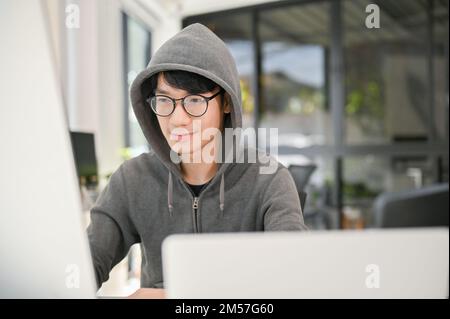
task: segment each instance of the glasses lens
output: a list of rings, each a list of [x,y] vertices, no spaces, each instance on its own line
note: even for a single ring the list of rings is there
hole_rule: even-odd
[[[166,116],[172,113],[173,109],[173,104],[172,100],[167,97],[161,96],[155,96],[151,98],[151,106],[154,111],[157,115]]]
[[[207,102],[202,96],[194,95],[190,95],[185,98],[184,103],[185,108],[188,113],[194,116],[200,116],[204,114],[206,110],[207,106]]]

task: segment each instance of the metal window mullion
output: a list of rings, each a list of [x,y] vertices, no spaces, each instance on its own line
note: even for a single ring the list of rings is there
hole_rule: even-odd
[[[129,69],[128,38],[128,17],[126,13],[122,11],[122,53],[123,83],[124,96],[123,101],[123,115],[124,135],[124,139],[125,147],[131,147],[131,139],[129,117],[129,109],[128,76]]]
[[[344,83],[343,27],[342,22],[342,18],[341,1],[336,0],[332,0],[330,4],[331,37],[330,62],[331,70],[330,77],[330,100],[334,140],[334,175],[335,193],[334,195],[335,205],[338,212],[338,223],[340,229],[343,225],[343,158],[339,155],[339,151],[343,148],[344,140],[344,94],[345,90]]]
[[[260,122],[260,111],[262,99],[261,96],[261,83],[262,73],[261,42],[259,30],[259,12],[253,9],[251,17],[251,23],[253,50],[253,67],[254,71],[251,84],[254,100],[254,110],[253,114],[254,118],[254,127],[258,129]],[[258,138],[256,134],[256,146],[258,146]]]

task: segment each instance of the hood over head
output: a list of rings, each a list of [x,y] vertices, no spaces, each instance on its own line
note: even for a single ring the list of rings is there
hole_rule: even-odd
[[[204,25],[196,23],[186,27],[163,44],[153,56],[147,68],[138,74],[131,86],[130,92],[133,109],[137,119],[148,142],[153,150],[169,171],[181,177],[180,166],[172,162],[170,158],[171,149],[160,129],[157,118],[146,101],[151,93],[148,79],[153,75],[163,71],[178,70],[187,71],[201,75],[213,81],[226,91],[231,96],[231,112],[224,117],[224,128],[242,128],[242,112],[240,82],[235,62],[225,43]],[[227,165],[221,165],[219,172],[223,172]],[[224,153],[228,156],[226,149]]]

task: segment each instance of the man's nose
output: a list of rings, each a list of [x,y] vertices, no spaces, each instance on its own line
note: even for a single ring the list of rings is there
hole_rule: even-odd
[[[191,119],[190,116],[185,110],[182,104],[182,100],[177,100],[175,106],[175,108],[170,118],[170,122],[175,126],[180,126],[185,125],[189,123]]]

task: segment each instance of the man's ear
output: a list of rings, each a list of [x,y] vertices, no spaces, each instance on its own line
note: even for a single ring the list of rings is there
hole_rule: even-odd
[[[223,110],[225,114],[227,114],[231,112],[232,103],[231,102],[231,98],[229,94],[227,93],[224,94],[223,105]]]

